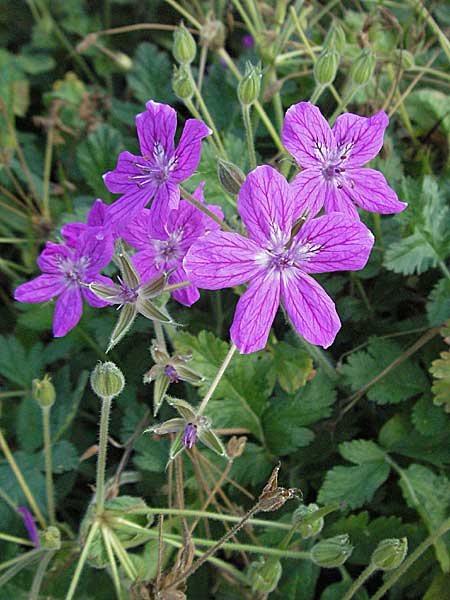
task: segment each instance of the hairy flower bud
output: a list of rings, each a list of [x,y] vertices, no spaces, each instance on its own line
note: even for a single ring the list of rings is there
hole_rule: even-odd
[[[36,400],[42,408],[50,408],[54,404],[56,395],[54,387],[51,382],[51,378],[46,374],[42,380],[37,379],[33,379],[32,384],[32,393],[34,400]]]
[[[338,52],[342,52],[344,50],[346,43],[346,38],[345,33],[342,27],[338,23],[334,23],[331,27],[327,34],[324,42],[324,46],[330,49],[334,49]]]
[[[325,49],[319,56],[314,65],[314,76],[317,84],[322,85],[328,85],[334,81],[339,63],[339,55],[337,51],[331,48],[329,49]]]
[[[257,101],[260,93],[262,72],[260,64],[255,66],[248,62],[246,66],[246,71],[244,76],[239,83],[238,88],[238,97],[240,102],[244,105],[252,105]]]
[[[320,567],[331,568],[343,565],[352,552],[353,548],[349,541],[349,536],[345,534],[322,540],[312,547],[310,555],[312,561]]]
[[[50,526],[39,534],[39,539],[41,547],[47,550],[56,550],[60,549],[61,545],[61,536],[60,532],[58,528],[54,526]]]
[[[398,539],[397,538],[391,539],[386,539],[380,542],[372,555],[371,560],[373,565],[382,570],[388,570],[397,569],[403,561],[406,555],[408,548],[407,538],[404,538]]]
[[[99,362],[91,374],[90,382],[94,393],[102,399],[105,398],[112,398],[120,394],[125,384],[124,376],[119,368],[113,362],[107,362],[103,363]]]
[[[414,55],[410,52],[406,50],[402,49],[395,49],[393,53],[395,64],[401,63],[401,69],[408,70],[415,66],[415,62]]]
[[[173,47],[172,49],[175,60],[180,64],[188,65],[188,64],[192,63],[196,55],[196,43],[192,35],[184,25],[183,21],[180,26],[174,31]]]
[[[182,65],[178,68],[175,67],[172,79],[172,88],[175,94],[179,99],[183,100],[187,100],[191,98],[194,92],[191,78],[190,78],[185,65]]]
[[[200,33],[200,44],[214,51],[216,51],[224,47],[226,35],[226,30],[224,25],[220,20],[208,17],[205,23],[201,28]]]
[[[353,63],[350,69],[350,75],[354,82],[359,85],[364,85],[368,83],[372,76],[374,68],[376,63],[376,59],[371,49],[367,48],[362,50]]]
[[[282,568],[280,560],[273,558],[269,558],[268,560],[260,559],[250,564],[248,570],[248,575],[254,592],[259,592],[265,594],[269,594],[276,589],[278,583],[282,573]]]
[[[238,194],[241,187],[245,180],[245,175],[239,167],[232,163],[219,158],[218,161],[217,172],[219,181],[224,189],[228,192],[234,195]]]
[[[294,511],[293,518],[293,522],[298,523],[298,530],[303,538],[307,539],[319,534],[324,525],[324,520],[323,516],[318,516],[315,520],[313,516],[317,511],[318,513],[319,509],[318,504],[312,503],[308,505],[301,505]]]

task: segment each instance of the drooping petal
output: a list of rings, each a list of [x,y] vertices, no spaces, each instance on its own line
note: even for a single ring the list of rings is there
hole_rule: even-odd
[[[283,126],[282,135],[282,140],[287,150],[297,161],[303,167],[317,167],[335,147],[335,143],[330,126],[321,113],[319,108],[308,102],[301,102],[290,107],[286,113]]]
[[[301,229],[295,239],[296,249],[298,253],[298,262],[302,270],[312,273],[329,272],[343,270],[358,270],[363,268],[367,261],[374,242],[374,237],[370,230],[360,221],[349,221],[348,217],[340,213],[332,213],[315,219],[308,220]]]
[[[337,188],[334,182],[327,182],[327,192],[325,198],[325,211],[327,214],[337,212],[345,214],[350,221],[359,220],[359,214],[357,209],[353,202],[344,191],[343,188]]]
[[[144,209],[129,223],[128,227],[123,230],[121,236],[124,241],[131,246],[137,249],[143,250],[147,248],[150,242],[149,232],[150,224],[150,209]]]
[[[177,123],[176,111],[168,105],[159,103],[151,100],[146,103],[146,110],[136,116],[136,125],[142,156],[151,158],[154,156],[155,146],[160,145],[166,155],[172,155],[174,147],[174,139]]]
[[[186,287],[177,289],[171,292],[172,297],[177,301],[182,304],[186,306],[191,306],[200,298],[200,294],[198,290],[193,284]],[[178,267],[171,275],[168,280],[168,284],[174,284],[189,280],[188,276],[186,272],[183,267]]]
[[[177,182],[181,182],[191,176],[197,167],[200,160],[202,145],[202,139],[213,132],[202,122],[196,119],[188,119],[185,124],[179,143],[174,155],[176,162],[172,174],[173,181]]]
[[[130,179],[133,177],[139,177],[143,174],[142,169],[136,166],[138,164],[144,164],[147,162],[141,156],[134,155],[127,151],[126,151],[119,154],[117,165],[115,169],[104,174],[103,177],[104,182],[108,190],[113,193],[124,194],[133,191],[133,188],[138,187],[137,181],[142,183],[143,179]]]
[[[321,209],[325,201],[328,186],[319,170],[314,168],[308,168],[297,175],[292,181],[290,185],[294,200],[294,220],[306,214],[312,217],[316,215]]]
[[[89,212],[87,218],[87,225],[91,227],[100,226],[104,225],[106,213],[107,205],[103,203],[102,199],[96,199]]]
[[[210,289],[220,289],[226,287],[232,287],[247,282],[256,276],[263,268],[257,263],[256,256],[262,251],[253,241],[236,233],[222,232],[214,232],[199,239],[190,249],[184,260],[183,265],[191,282],[199,288]]]
[[[14,293],[14,299],[20,302],[35,303],[48,301],[57,296],[64,290],[66,283],[62,275],[48,274],[43,274],[17,287]]]
[[[388,184],[382,173],[376,170],[368,168],[352,168],[347,175],[347,183],[341,191],[349,198],[366,210],[383,214],[389,214],[401,212],[407,207],[407,203],[399,201],[397,195],[394,191]]]
[[[81,290],[85,300],[92,306],[97,308],[101,308],[110,305],[110,303],[100,298],[91,290],[87,287],[82,286]],[[105,276],[100,275],[96,275],[89,283],[97,283],[114,287],[113,281],[109,278]]]
[[[157,266],[155,262],[156,258],[156,250],[152,246],[148,245],[147,249],[139,252],[133,255],[132,260],[135,267],[139,273],[142,283],[145,283],[160,272],[159,266]]]
[[[88,227],[81,237],[75,252],[74,262],[87,265],[86,270],[85,280],[89,283],[94,275],[98,273],[101,269],[108,265],[112,258],[114,251],[114,243],[112,237],[106,234],[103,227]]]
[[[373,116],[368,118],[359,116],[352,113],[345,113],[338,117],[332,131],[336,141],[336,145],[339,151],[339,156],[346,156],[345,163],[347,168],[351,166],[355,167],[364,165],[377,155],[383,145],[384,132],[389,122],[389,118],[384,111],[380,111]]]
[[[269,165],[258,167],[249,173],[239,192],[238,201],[238,210],[250,236],[256,241],[264,246],[275,234],[284,233],[287,241],[290,235],[294,209],[294,199],[288,183],[284,177]]]
[[[167,237],[166,228],[166,224],[171,210],[178,208],[180,196],[179,186],[175,183],[171,181],[167,181],[158,188],[150,208],[150,216],[149,220],[150,226],[150,234],[158,239],[164,239]]]
[[[83,234],[87,227],[85,223],[78,222],[74,222],[65,225],[61,228],[60,233],[65,239],[66,244],[74,249],[76,247],[82,234]]]
[[[264,272],[254,279],[239,300],[236,309],[233,322],[230,331],[230,337],[241,353],[246,354],[263,349],[266,345],[269,333],[279,305],[280,297],[280,276],[278,271],[271,273]]]
[[[65,289],[56,302],[53,324],[53,332],[55,337],[63,337],[73,328],[78,324],[82,314],[82,300],[80,290],[78,286],[70,286]]]
[[[319,284],[311,277],[298,269],[283,270],[281,281],[281,293],[286,311],[297,331],[308,341],[313,344],[322,346],[326,348],[332,344],[341,326],[340,320],[337,314],[334,303]]]
[[[61,263],[65,261],[73,258],[73,251],[68,247],[62,244],[56,244],[52,242],[46,242],[45,248],[41,253],[37,260],[37,264],[42,272],[47,273],[59,274],[61,271]]]
[[[130,223],[149,202],[153,196],[156,189],[152,184],[148,184],[142,187],[131,188],[131,190],[108,207],[106,217],[106,226],[121,231]]]

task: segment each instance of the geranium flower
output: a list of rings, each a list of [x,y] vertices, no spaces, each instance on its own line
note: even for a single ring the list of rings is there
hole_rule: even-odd
[[[30,540],[36,548],[39,548],[40,546],[39,536],[37,528],[32,515],[28,508],[24,507],[20,507],[16,509],[18,513],[22,514],[25,526]]]
[[[153,197],[153,202],[150,208],[153,220],[163,222],[167,219],[169,211],[178,207],[180,196],[179,183],[189,178],[195,170],[199,162],[201,153],[201,140],[212,132],[204,123],[196,119],[187,119],[178,146],[174,150],[174,139],[177,123],[176,111],[171,107],[151,100],[146,104],[147,110],[136,117],[136,125],[142,156],[136,156],[128,152],[122,152],[119,156],[117,168],[105,174],[104,180],[109,192],[122,194],[121,198],[112,204],[108,209],[107,219],[113,225],[129,223],[149,202]]]
[[[96,199],[88,213],[86,223],[80,222],[73,222],[63,226],[61,229],[61,233],[65,239],[65,243],[69,246],[76,247],[82,234],[90,227],[101,227],[105,235],[111,235],[115,240],[118,236],[117,232],[110,227],[108,227],[106,221],[107,205],[100,199]]]
[[[92,282],[104,284],[112,284],[112,280],[98,273],[111,261],[114,250],[112,237],[104,234],[101,228],[92,227],[82,235],[76,248],[70,248],[65,245],[47,242],[46,247],[38,258],[37,263],[43,274],[30,281],[19,286],[15,291],[14,295],[15,299],[21,302],[38,303],[47,301],[59,296],[55,308],[53,326],[54,337],[61,337],[67,334],[80,320],[82,313],[82,295],[89,304],[95,307],[103,307],[109,304],[94,295],[86,286]]]
[[[283,144],[304,170],[295,177],[291,185],[297,193],[296,217],[306,211],[313,215],[317,214],[325,203],[325,212],[342,212],[359,219],[355,204],[369,211],[385,214],[396,213],[405,209],[407,204],[399,201],[397,195],[388,185],[385,178],[379,171],[369,168],[360,168],[378,154],[383,144],[384,133],[389,121],[386,113],[380,111],[370,118],[363,117],[350,113],[345,113],[338,117],[332,130],[318,108],[308,102],[301,102],[290,107],[285,116],[282,134]]]
[[[308,274],[344,270],[357,270],[365,267],[374,239],[372,233],[359,221],[352,221],[345,214],[334,213],[308,220],[298,232],[298,223],[294,221],[295,196],[285,178],[269,166],[260,166],[250,173],[241,188],[238,198],[238,210],[251,238],[236,233],[216,232],[198,240],[190,249],[184,261],[184,266],[191,281],[200,288],[217,289],[236,286],[247,282],[251,283],[238,302],[231,330],[231,338],[242,354],[264,349],[281,298],[288,315],[298,332],[311,343],[325,347],[331,345],[341,325],[333,302],[320,285]]]
[[[219,229],[219,225],[186,200],[181,200],[178,209],[170,211],[166,222],[155,221],[150,210],[144,208],[122,234],[122,238],[130,245],[140,251],[132,256],[133,263],[138,271],[143,282],[147,282],[156,275],[162,273],[169,273],[168,283],[173,284],[189,280],[183,266],[183,260],[190,247],[199,237],[204,236],[206,232]],[[199,299],[199,292],[194,285],[171,291],[173,297],[182,304],[190,306]],[[203,204],[203,181],[192,195]],[[210,205],[207,207],[222,219],[223,214],[219,206]]]

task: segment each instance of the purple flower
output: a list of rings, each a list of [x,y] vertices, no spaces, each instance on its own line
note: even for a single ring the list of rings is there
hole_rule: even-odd
[[[317,214],[324,204],[326,212],[342,212],[359,219],[355,203],[366,210],[385,214],[396,213],[405,209],[407,204],[399,201],[397,195],[389,186],[381,173],[373,169],[361,167],[377,155],[383,144],[384,131],[389,121],[387,116],[382,110],[369,119],[350,113],[346,113],[339,116],[332,130],[317,107],[308,102],[301,102],[290,107],[286,113],[282,134],[283,143],[304,170],[296,176],[291,184],[297,195],[296,200],[298,204],[295,217],[306,211],[313,215]]]
[[[81,235],[77,248],[70,248],[65,245],[47,242],[46,247],[36,261],[43,274],[30,281],[19,286],[15,291],[14,298],[21,302],[38,303],[47,301],[58,296],[54,313],[53,332],[55,337],[61,337],[65,335],[79,322],[82,312],[82,295],[89,304],[95,307],[105,307],[108,303],[100,299],[87,288],[81,284],[94,282],[108,284],[113,284],[110,279],[99,274],[100,270],[104,268],[111,260],[114,250],[112,237],[104,234],[102,228],[92,227]]]
[[[36,526],[32,515],[28,508],[24,507],[17,508],[17,512],[22,514],[24,521],[25,526],[27,530],[30,541],[34,544],[36,548],[39,548],[40,546],[38,531]]]
[[[250,49],[254,47],[254,39],[252,35],[247,34],[243,36],[241,42],[243,48],[246,49]]]
[[[185,448],[191,449],[194,445],[196,441],[197,435],[197,427],[192,424],[193,423],[188,423],[185,428],[182,437],[182,443]]]
[[[156,221],[165,222],[170,210],[178,207],[180,196],[179,183],[190,177],[199,163],[201,152],[201,140],[212,132],[204,123],[195,119],[187,119],[177,149],[174,149],[174,139],[177,123],[176,111],[171,107],[151,100],[146,104],[147,110],[136,117],[137,130],[142,156],[136,156],[126,152],[120,153],[116,170],[104,174],[104,180],[109,192],[122,194],[121,198],[108,207],[107,220],[113,225],[127,225],[148,203],[153,198],[151,209],[152,218]]]
[[[359,221],[352,221],[345,214],[334,213],[307,221],[299,230],[295,221],[295,195],[282,175],[269,166],[260,166],[250,173],[241,188],[238,198],[238,210],[251,238],[234,233],[214,232],[199,240],[192,246],[185,259],[184,266],[192,282],[200,288],[217,289],[236,286],[250,281],[250,285],[238,302],[231,330],[231,337],[241,353],[249,353],[264,348],[281,299],[294,326],[305,339],[314,344],[328,347],[333,341],[340,327],[340,321],[333,302],[317,282],[307,274],[344,270],[356,270],[365,267],[374,239],[372,233]]]
[[[117,239],[118,235],[112,228],[107,226],[106,221],[107,205],[100,199],[96,199],[88,214],[86,223],[78,222],[69,223],[61,228],[61,233],[65,239],[66,244],[71,247],[76,247],[82,234],[90,227],[102,227],[104,235],[112,235],[113,239]]]
[[[150,210],[144,208],[122,234],[123,240],[139,251],[131,258],[143,281],[146,282],[159,273],[171,273],[168,279],[169,285],[189,280],[183,265],[183,260],[188,250],[195,241],[209,231],[219,229],[219,225],[186,200],[181,200],[178,209],[170,211],[166,222],[155,221]],[[199,299],[199,293],[196,287],[192,285],[187,287],[175,290],[171,293],[175,299],[186,306],[190,306]],[[203,181],[192,195],[203,203]],[[215,205],[207,207],[222,219],[223,217],[221,209]]]

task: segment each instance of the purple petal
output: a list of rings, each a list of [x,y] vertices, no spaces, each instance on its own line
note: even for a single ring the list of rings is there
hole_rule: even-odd
[[[326,120],[321,113],[319,108],[308,102],[301,102],[290,107],[286,113],[282,133],[282,139],[285,146],[288,151],[302,167],[317,167],[324,159],[328,153],[334,149],[336,145],[331,129]]]
[[[117,165],[116,169],[108,172],[103,175],[104,182],[108,190],[113,193],[123,194],[131,192],[138,187],[137,182],[141,179],[133,180],[130,177],[142,175],[142,169],[141,169],[135,165],[147,162],[142,157],[134,155],[127,151],[126,151],[119,154]]]
[[[59,274],[61,271],[61,262],[67,259],[73,259],[73,250],[62,244],[56,244],[52,242],[47,242],[45,248],[41,253],[37,260],[37,264],[42,272],[47,273]]]
[[[203,222],[207,232],[213,231],[217,231],[221,229],[221,226],[215,221],[207,215],[203,214]],[[217,205],[207,204],[207,208],[220,219],[224,221],[224,214],[221,207]]]
[[[231,339],[243,355],[263,349],[266,345],[269,333],[279,305],[280,295],[280,273],[276,271],[270,274],[262,273],[253,280],[238,302],[230,332]]]
[[[115,229],[123,230],[146,205],[152,198],[156,189],[153,185],[148,184],[141,188],[136,187],[116,201],[112,205],[108,206],[106,217],[106,226]]]
[[[183,288],[178,289],[171,292],[172,297],[177,301],[182,304],[186,306],[192,306],[200,297],[199,291],[194,285],[190,285],[190,286]],[[179,283],[180,282],[189,280],[188,276],[186,272],[183,267],[180,267],[173,272],[169,278],[168,282],[171,284]]]
[[[99,226],[103,226],[105,222],[105,218],[106,214],[107,206],[101,199],[96,199],[90,210],[88,214],[87,221],[87,225],[91,227]]]
[[[75,248],[79,242],[80,237],[85,231],[88,226],[84,223],[78,222],[74,222],[63,226],[60,231],[62,235],[65,239],[67,245],[73,248]]]
[[[166,224],[171,210],[178,208],[180,196],[179,186],[175,183],[171,181],[167,181],[158,188],[150,208],[150,217],[149,221],[150,225],[150,234],[160,239],[164,239],[162,236],[166,235]]]
[[[248,175],[239,192],[238,201],[238,210],[250,236],[264,246],[273,236],[281,231],[287,236],[286,242],[289,238],[293,218],[294,200],[288,183],[284,177],[270,166],[264,165],[256,168]]]
[[[306,340],[313,344],[322,346],[326,348],[332,344],[341,325],[334,303],[319,284],[313,278],[297,269],[285,270],[281,279],[281,292],[285,308],[290,319],[297,330]]]
[[[156,251],[152,245],[148,245],[147,249],[136,253],[132,256],[132,261],[141,278],[141,282],[145,283],[164,269],[164,265],[160,265],[160,269],[156,264]]]
[[[186,448],[191,449],[194,445],[196,441],[197,437],[197,428],[190,423],[188,423],[183,433],[182,438],[182,443]]]
[[[55,308],[53,326],[53,332],[55,337],[64,337],[72,328],[76,326],[80,319],[82,314],[82,300],[80,290],[78,286],[71,286],[66,288],[57,301]]]
[[[341,191],[351,200],[366,210],[383,214],[389,214],[401,212],[407,207],[407,203],[399,201],[397,195],[394,191],[388,184],[384,176],[379,171],[368,168],[353,168],[348,170],[346,180],[348,180]]]
[[[150,242],[149,232],[150,226],[150,209],[143,209],[129,224],[123,231],[121,236],[124,241],[131,246],[137,249],[143,250],[147,248]]]
[[[101,299],[88,288],[83,286],[82,285],[81,290],[83,295],[88,304],[96,308],[102,308],[111,304]],[[108,285],[114,287],[113,281],[109,278],[105,276],[100,275],[96,275],[89,283],[100,283],[104,285]]]
[[[188,119],[185,124],[178,146],[175,152],[176,161],[176,165],[173,171],[172,177],[173,181],[179,182],[183,181],[191,176],[197,167],[200,160],[202,145],[202,139],[213,132],[202,122],[196,119]]]
[[[346,167],[355,167],[364,165],[377,155],[383,145],[384,132],[389,122],[388,117],[384,111],[380,111],[370,118],[363,117],[350,113],[345,113],[338,117],[332,131],[334,135],[339,153],[343,152],[347,158],[345,162]]]
[[[359,213],[352,200],[344,193],[344,189],[338,189],[333,182],[327,182],[326,186],[325,205],[325,212],[328,214],[338,212],[346,215],[349,221],[359,221]]]
[[[25,526],[30,540],[34,544],[36,548],[39,548],[40,546],[38,531],[36,526],[32,515],[28,508],[24,507],[17,508],[17,512],[22,514],[24,521]]]
[[[324,203],[328,187],[321,173],[318,169],[308,168],[297,175],[292,181],[290,185],[294,200],[294,220],[299,218],[303,215],[315,216],[321,209]]]
[[[114,253],[114,243],[111,235],[106,235],[103,227],[89,227],[82,236],[76,249],[74,261],[87,264],[86,273],[84,280],[89,283],[94,275],[98,273],[103,268],[108,265],[111,260]]]
[[[66,282],[61,274],[43,274],[30,281],[23,284],[17,287],[14,293],[14,299],[20,302],[36,303],[48,301],[61,294],[65,287]]]
[[[367,227],[359,221],[350,222],[347,216],[339,213],[332,213],[306,222],[295,239],[296,247],[300,249],[304,248],[306,252],[310,251],[310,257],[300,261],[300,268],[307,272],[315,273],[345,270],[358,270],[363,268],[367,262],[374,242],[374,236]]]
[[[192,283],[198,287],[206,289],[220,289],[226,287],[231,287],[245,283],[256,276],[263,268],[257,264],[256,256],[262,251],[253,241],[236,233],[222,232],[214,232],[199,239],[190,249],[184,260],[183,265]]]
[[[161,145],[166,156],[171,156],[174,149],[174,139],[177,123],[176,111],[168,105],[155,102],[151,99],[146,105],[146,111],[137,115],[136,122],[137,132],[142,153],[144,157],[154,157],[155,145]]]

